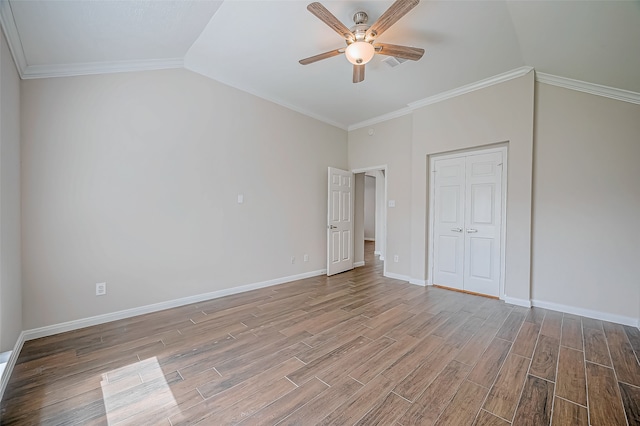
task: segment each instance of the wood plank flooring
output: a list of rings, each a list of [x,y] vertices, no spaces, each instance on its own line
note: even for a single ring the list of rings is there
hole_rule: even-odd
[[[316,277],[26,342],[14,369],[0,409],[0,423],[4,425],[227,425],[510,425],[640,425],[640,331],[636,328],[540,309],[515,307],[492,299],[429,287],[425,288],[383,277],[371,243],[366,245],[366,266],[332,277]]]

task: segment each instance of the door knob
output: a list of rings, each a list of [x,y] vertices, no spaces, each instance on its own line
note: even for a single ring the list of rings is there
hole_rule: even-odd
[[[452,228],[451,231],[456,232],[461,232],[463,231],[462,228]]]
[[[476,233],[478,232],[477,229],[467,229],[467,233]]]
[[[329,224],[328,229],[337,229],[337,226],[331,225],[330,226]]]

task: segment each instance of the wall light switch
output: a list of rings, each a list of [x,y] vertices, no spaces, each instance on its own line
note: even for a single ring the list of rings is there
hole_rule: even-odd
[[[244,198],[243,194],[238,194],[237,199],[237,203],[239,204],[243,204],[244,200]]]
[[[104,283],[96,283],[96,296],[106,295],[106,282],[102,282]]]
[[[396,206],[395,201],[396,200],[389,200],[388,202],[388,206],[390,207],[394,207]]]

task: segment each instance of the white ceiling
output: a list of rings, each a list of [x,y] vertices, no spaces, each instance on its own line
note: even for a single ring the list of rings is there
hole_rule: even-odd
[[[421,47],[427,51],[419,62],[408,61],[392,69],[379,54],[367,65],[365,82],[351,84],[352,65],[340,56],[305,66],[298,64],[299,59],[344,46],[344,41],[332,30],[305,9],[310,0],[228,0],[224,1],[194,0],[0,0],[0,18],[23,78],[147,69],[184,67],[219,81],[345,128],[400,110],[415,102],[524,66],[534,67],[538,72],[627,91],[634,97],[640,93],[640,1],[506,1],[502,0],[444,1],[424,0],[377,40],[381,42]],[[324,5],[349,28],[353,25],[352,16],[358,10],[367,11],[371,23],[392,4],[391,0],[323,1]]]

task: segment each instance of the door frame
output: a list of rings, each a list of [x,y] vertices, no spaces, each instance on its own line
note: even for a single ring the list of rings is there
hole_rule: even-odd
[[[382,225],[382,251],[380,255],[383,263],[383,275],[386,276],[387,270],[386,254],[387,248],[387,218],[388,216],[387,207],[388,175],[388,168],[386,164],[384,165],[374,166],[355,169],[351,169],[351,172],[355,174],[377,171],[382,171],[384,174],[384,193],[382,201],[376,197],[376,204],[382,203],[384,214]],[[379,239],[378,235],[376,235],[376,239]],[[376,217],[376,221],[380,218]],[[355,245],[355,238],[354,243]]]
[[[433,285],[434,251],[435,207],[435,191],[433,175],[436,160],[457,158],[470,155],[491,153],[494,152],[502,152],[503,161],[502,178],[502,189],[501,193],[502,201],[502,217],[500,235],[500,245],[501,243],[500,258],[501,263],[500,272],[500,281],[499,298],[504,301],[505,295],[506,253],[507,196],[508,172],[508,147],[507,143],[484,148],[478,147],[458,151],[433,154],[428,155],[429,163],[429,205],[429,214],[427,226],[428,232],[428,260],[427,285]]]

